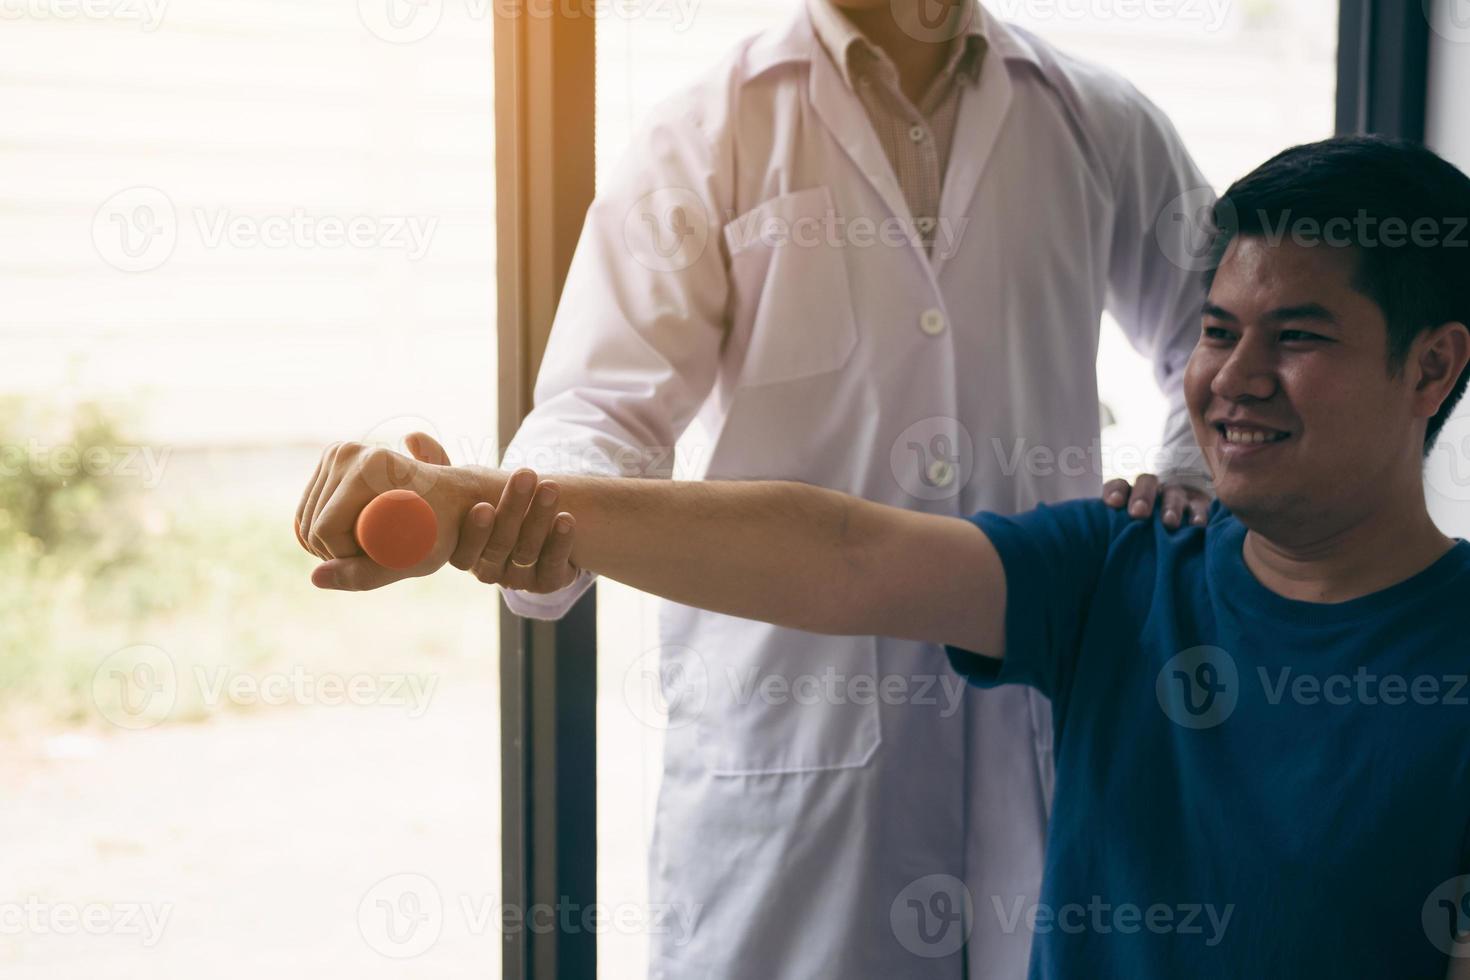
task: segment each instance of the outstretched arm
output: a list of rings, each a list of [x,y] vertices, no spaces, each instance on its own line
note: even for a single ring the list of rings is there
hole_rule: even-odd
[[[970,522],[884,506],[823,488],[788,482],[676,482],[590,478],[558,478],[560,505],[577,519],[572,559],[576,565],[681,603],[813,632],[848,635],[881,635],[951,644],[995,656],[1003,655],[1005,580],[1000,558],[986,536]]]
[[[557,487],[556,507],[575,518],[572,564],[684,604],[814,632],[844,635],[881,635],[951,644],[997,657],[1004,653],[1005,577],[999,556],[986,535],[968,521],[883,506],[822,488],[787,482],[690,482],[569,476],[542,483]],[[330,559],[313,573],[313,581],[321,587],[351,590],[369,589],[441,568],[455,551],[464,517],[476,503],[500,499],[508,475],[479,467],[435,467],[369,447],[342,444],[328,448],[297,511],[300,527],[313,552]],[[382,489],[388,472],[398,473],[393,483],[418,489],[435,509],[441,534],[430,557],[410,570],[381,569],[361,554],[352,533],[357,514]],[[534,487],[536,474],[523,470],[529,484]]]

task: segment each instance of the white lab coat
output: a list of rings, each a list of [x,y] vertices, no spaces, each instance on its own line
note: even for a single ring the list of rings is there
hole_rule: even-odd
[[[958,244],[950,257],[870,242],[853,220],[907,217],[905,201],[862,107],[816,40],[803,6],[788,25],[744,41],[695,85],[659,107],[587,214],[535,391],[536,403],[504,459],[548,471],[667,472],[667,450],[698,414],[709,437],[698,468],[710,479],[789,478],[931,513],[1009,512],[1101,491],[1098,468],[1079,454],[1100,438],[1095,356],[1105,306],[1152,361],[1172,407],[1169,443],[1193,446],[1181,402],[1181,372],[1197,334],[1202,288],[1192,266],[1188,222],[1168,215],[1180,194],[1197,206],[1210,192],[1167,120],[1126,82],[985,15],[991,46],[977,89],[964,92],[940,210]],[[875,637],[823,637],[666,603],[661,616],[663,679],[670,710],[650,867],[650,901],[698,914],[692,938],[675,928],[653,931],[650,975],[660,978],[957,978],[1005,978],[1024,977],[1030,943],[1024,914],[1037,900],[1051,787],[1051,722],[1048,702],[1026,689],[962,689],[939,647]],[[587,585],[585,580],[555,596],[508,595],[515,612],[549,619],[564,612]],[[969,890],[973,920],[967,949],[959,894],[961,878]]]

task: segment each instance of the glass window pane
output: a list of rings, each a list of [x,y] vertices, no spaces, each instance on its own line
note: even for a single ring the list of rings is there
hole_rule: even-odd
[[[0,339],[9,368],[0,385],[0,827],[0,903],[21,902],[27,926],[0,931],[0,973],[13,978],[132,975],[167,978],[499,976],[499,781],[496,594],[456,571],[362,595],[317,592],[307,580],[314,563],[293,541],[292,513],[324,445],[337,440],[394,440],[417,427],[437,432],[456,460],[496,460],[491,19],[474,5],[186,0],[68,4],[39,1],[8,9],[0,36],[0,104],[7,106],[0,165]],[[95,907],[103,928],[67,934],[65,919]]]

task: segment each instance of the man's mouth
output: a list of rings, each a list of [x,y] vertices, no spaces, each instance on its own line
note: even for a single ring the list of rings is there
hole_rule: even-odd
[[[1215,428],[1227,445],[1249,446],[1262,445],[1279,442],[1289,438],[1290,433],[1257,425],[1236,425],[1228,423],[1216,423]]]

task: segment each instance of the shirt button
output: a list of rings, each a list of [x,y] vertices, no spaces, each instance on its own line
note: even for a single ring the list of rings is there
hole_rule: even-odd
[[[926,136],[926,132],[923,126],[915,124],[909,130],[909,138],[916,143],[922,142]]]
[[[916,224],[918,229],[921,233],[926,235],[933,231],[935,227],[936,221],[933,217],[924,216],[917,219]]]
[[[954,466],[950,461],[940,458],[932,459],[927,468],[928,483],[935,488],[947,487],[954,479]]]
[[[931,308],[923,312],[920,317],[919,323],[923,332],[931,336],[935,336],[943,332],[946,328],[946,320],[942,312],[936,308]]]

